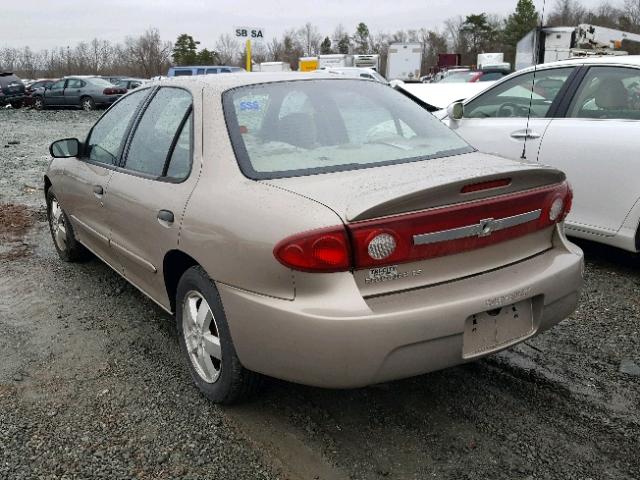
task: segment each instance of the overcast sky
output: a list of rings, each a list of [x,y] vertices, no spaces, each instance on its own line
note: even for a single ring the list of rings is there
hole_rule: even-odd
[[[349,32],[355,31],[355,25],[361,21],[366,23],[372,33],[424,27],[437,29],[448,17],[483,12],[505,15],[514,10],[517,0],[327,0],[321,1],[295,0],[42,0],[0,0],[0,47],[7,46],[21,47],[27,45],[35,49],[74,45],[80,41],[88,41],[96,37],[113,41],[122,41],[125,36],[139,34],[149,27],[157,27],[164,39],[173,41],[181,33],[189,33],[202,42],[200,46],[213,48],[217,37],[222,33],[232,33],[235,26],[255,26],[264,28],[267,40],[274,35],[279,36],[285,29],[297,28],[307,22],[315,23],[323,34],[330,34],[338,23],[342,23]],[[580,0],[584,6],[592,8],[602,0]],[[551,9],[556,0],[547,0],[547,10]],[[543,0],[535,0],[537,8],[541,12]]]

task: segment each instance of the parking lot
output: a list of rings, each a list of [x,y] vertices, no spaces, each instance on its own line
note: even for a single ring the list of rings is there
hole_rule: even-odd
[[[193,385],[180,355],[173,319],[97,259],[76,265],[60,262],[52,245],[46,221],[42,183],[51,140],[84,136],[101,112],[0,110],[0,352],[0,478],[174,478],[405,479],[444,478],[467,479],[636,479],[640,467],[640,259],[622,251],[582,242],[586,255],[586,284],[578,311],[555,328],[516,347],[478,362],[415,378],[354,390],[336,392],[270,380],[261,396],[238,407],[219,407],[205,400]]]

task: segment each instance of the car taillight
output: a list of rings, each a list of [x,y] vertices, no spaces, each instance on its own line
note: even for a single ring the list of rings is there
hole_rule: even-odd
[[[113,88],[109,87],[111,88],[106,88],[103,90],[103,94],[107,95],[122,94],[126,93],[126,89],[117,88]]]
[[[549,227],[565,218],[571,207],[572,193],[568,183],[564,183],[485,199],[383,218],[352,223],[344,226],[313,231],[289,237],[278,244],[274,250],[275,255],[281,263],[296,270],[325,272],[332,272],[383,266],[416,261],[459,253],[480,248],[516,238]]]
[[[310,231],[289,237],[278,243],[274,249],[274,255],[283,265],[297,270],[313,272],[334,272],[350,270],[352,266],[351,262],[350,243],[344,226],[340,226]]]

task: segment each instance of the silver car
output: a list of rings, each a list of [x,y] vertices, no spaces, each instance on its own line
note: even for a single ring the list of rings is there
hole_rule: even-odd
[[[574,311],[582,284],[582,252],[564,237],[562,221],[570,209],[571,191],[561,171],[478,153],[453,132],[402,94],[377,82],[312,73],[214,75],[164,80],[129,92],[100,118],[85,140],[63,139],[51,145],[52,160],[44,180],[51,234],[61,259],[74,262],[91,251],[175,318],[180,343],[194,382],[209,399],[223,404],[237,401],[258,387],[262,374],[320,387],[351,388],[411,376],[471,361],[521,342],[553,326]]]
[[[67,77],[59,80],[47,87],[42,91],[33,96],[33,106],[37,109],[43,109],[49,107],[72,107],[81,108],[87,111],[92,110],[98,107],[107,107],[114,103],[120,97],[127,92],[127,88],[117,86],[113,84],[105,79],[98,77],[84,77]]]

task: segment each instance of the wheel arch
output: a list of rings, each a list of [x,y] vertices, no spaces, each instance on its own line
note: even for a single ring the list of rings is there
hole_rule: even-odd
[[[163,262],[163,276],[172,313],[176,311],[176,294],[179,281],[185,271],[194,266],[201,265],[198,261],[188,254],[178,249],[174,249],[167,252],[164,257]]]
[[[52,185],[52,183],[48,176],[45,173],[44,177],[43,182],[44,180],[44,190],[45,198],[47,194]]]

